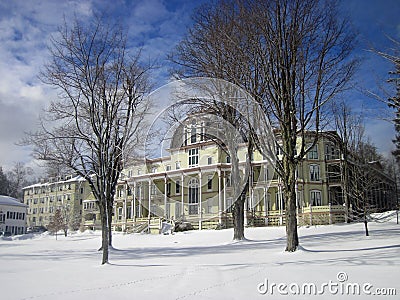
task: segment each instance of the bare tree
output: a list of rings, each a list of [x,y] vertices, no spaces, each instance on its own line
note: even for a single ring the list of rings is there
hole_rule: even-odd
[[[25,142],[34,145],[34,154],[37,159],[51,162],[53,165],[64,166],[72,170],[87,180],[96,199],[100,210],[102,227],[102,264],[108,263],[108,251],[112,241],[111,228],[113,203],[117,182],[125,161],[133,154],[134,145],[137,140],[147,106],[144,95],[149,89],[147,73],[150,67],[142,67],[139,61],[140,52],[132,56],[127,49],[126,35],[120,26],[108,23],[97,17],[87,25],[76,19],[70,27],[66,22],[52,38],[50,47],[51,59],[41,74],[41,79],[56,88],[59,92],[58,99],[53,100],[41,119],[41,129],[29,135]]]
[[[7,177],[9,179],[10,185],[10,190],[9,192],[10,196],[14,197],[22,201],[23,199],[23,195],[22,188],[25,186],[29,185],[29,181],[28,176],[32,176],[33,172],[32,168],[28,167],[26,167],[22,162],[18,162],[16,163],[15,163],[12,169],[8,172]]]
[[[368,222],[379,219],[378,217],[374,217],[373,213],[378,213],[393,208],[391,199],[394,195],[394,192],[384,187],[384,183],[390,181],[384,173],[380,162],[382,158],[377,152],[376,147],[371,144],[368,140],[361,138],[356,145],[356,147],[349,157],[349,162],[348,166],[351,179],[348,183],[348,195],[351,200],[352,206],[352,221],[364,223],[365,233],[369,237]],[[382,200],[382,194],[385,194],[385,199]]]
[[[282,143],[277,145],[283,154],[282,160],[276,162],[276,171],[283,181],[286,205],[286,224],[287,242],[286,251],[296,251],[298,244],[296,209],[296,168],[317,141],[325,104],[332,99],[346,87],[357,65],[356,60],[349,59],[353,46],[354,35],[348,31],[347,21],[338,17],[336,1],[288,0],[257,1],[247,0],[236,1],[228,0],[219,2],[214,6],[210,5],[201,7],[194,15],[194,24],[171,58],[178,66],[175,72],[182,76],[211,76],[224,79],[234,83],[246,90],[259,104],[269,119],[270,123],[277,128],[277,132]],[[270,147],[257,142],[258,138],[254,135],[255,146],[267,157],[271,157]],[[310,141],[306,134],[310,129],[315,132]]]
[[[345,207],[345,216],[346,222],[350,222],[349,214],[350,210],[349,188],[352,180],[349,173],[351,155],[359,148],[359,144],[364,135],[364,127],[362,123],[362,116],[354,114],[349,105],[344,102],[332,104],[333,115],[335,122],[335,128],[341,139],[339,145],[341,154],[342,154],[341,175],[343,186],[343,195]]]

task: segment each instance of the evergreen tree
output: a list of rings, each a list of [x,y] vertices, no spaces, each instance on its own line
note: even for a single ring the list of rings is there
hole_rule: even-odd
[[[9,188],[10,184],[6,176],[3,172],[1,165],[0,167],[0,195],[9,195]]]
[[[400,57],[393,57],[392,61],[395,66],[395,71],[389,72],[393,76],[387,81],[390,83],[394,83],[396,92],[394,96],[388,99],[388,105],[395,110],[395,117],[393,120],[395,128],[396,134],[395,139],[392,141],[395,145],[395,150],[392,152],[398,162],[400,162]]]

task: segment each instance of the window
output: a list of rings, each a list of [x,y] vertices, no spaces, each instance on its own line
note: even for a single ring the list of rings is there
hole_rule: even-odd
[[[278,144],[276,144],[276,154],[277,156],[282,155],[283,155],[283,153],[282,146]]]
[[[170,171],[171,170],[171,166],[169,165],[166,166],[166,171]]]
[[[268,181],[269,179],[269,170],[267,166],[266,165],[263,169],[264,172],[263,173],[264,181]]]
[[[181,217],[182,213],[181,212],[181,204],[177,202],[175,205],[175,218],[177,218]]]
[[[202,124],[200,137],[200,141],[204,141],[205,139],[205,124],[203,121]]]
[[[155,184],[151,184],[150,191],[151,195],[155,195],[156,193],[156,185]]]
[[[151,169],[151,173],[156,173],[157,171],[157,167],[152,167]]]
[[[189,167],[193,167],[198,165],[199,157],[199,149],[197,148],[193,148],[195,149],[189,149]]]
[[[317,145],[315,145],[309,150],[308,155],[308,159],[318,159],[318,149]]]
[[[207,160],[208,165],[211,165],[212,163],[212,157],[208,157]]]
[[[312,206],[320,206],[322,205],[322,201],[321,192],[322,191],[314,190],[310,192],[310,201]]]
[[[230,156],[227,156],[226,159],[226,163],[230,163],[231,161],[231,160]]]
[[[320,179],[320,172],[319,165],[310,165],[310,180],[313,181],[319,181]]]
[[[229,175],[225,175],[226,177],[226,187],[231,187],[231,175],[229,172]]]
[[[285,202],[283,193],[276,192],[278,193],[275,194],[275,210],[283,210],[281,211],[285,210]]]
[[[207,199],[206,204],[207,202],[206,213],[210,214],[213,213],[213,200],[214,199],[211,198]]]
[[[175,184],[175,194],[180,194],[181,190],[181,187],[180,182],[178,179]]]
[[[213,177],[212,175],[208,175],[207,188],[210,192],[212,189],[212,181]]]
[[[196,125],[192,125],[191,130],[191,138],[190,140],[192,144],[195,143],[196,143],[197,135],[196,137],[197,133],[197,130],[195,126]]]
[[[171,192],[171,184],[172,186],[171,182],[168,182],[166,186],[167,188],[167,192],[166,190],[167,196],[170,196]]]
[[[141,169],[138,169],[137,171],[137,175],[141,175],[142,172]]]
[[[176,170],[180,169],[180,161],[176,161],[175,164],[175,166]]]
[[[141,184],[138,184],[136,188],[136,196],[139,200],[141,198],[142,186]]]
[[[233,205],[233,198],[227,198],[227,204],[226,202],[227,207],[225,208],[227,213],[232,213]]]
[[[118,220],[121,221],[123,217],[123,209],[124,208],[120,207],[118,209]]]
[[[326,147],[325,152],[325,156],[327,160],[336,159],[340,158],[339,157],[339,155],[334,144],[328,143],[324,146]]]
[[[80,189],[80,193],[83,194],[84,192],[84,188],[82,186]]]
[[[189,182],[189,191],[188,189],[189,197],[189,215],[199,214],[198,213],[199,191],[198,185],[198,181],[196,178],[192,178]]]

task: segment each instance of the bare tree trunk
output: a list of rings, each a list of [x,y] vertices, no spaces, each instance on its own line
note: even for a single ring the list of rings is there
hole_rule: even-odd
[[[104,212],[104,208],[100,208],[100,210],[103,210],[103,213],[101,213],[102,236],[102,245],[100,249],[98,250],[102,250],[102,264],[104,264],[108,263],[109,255],[109,231],[107,214],[108,213]]]
[[[364,217],[364,222],[365,232],[366,236],[369,236],[368,223],[365,215]]]
[[[240,196],[235,203],[232,210],[234,226],[234,235],[233,239],[236,240],[241,240],[245,239],[244,232],[244,210],[246,195],[248,188],[248,181]]]
[[[286,181],[285,179],[285,189],[286,215],[286,225],[287,245],[285,251],[292,252],[296,251],[299,244],[297,229],[296,194],[296,190],[295,186],[296,182],[296,178],[295,174],[296,170],[296,166],[288,163],[288,176]]]
[[[112,225],[113,209],[112,205],[109,205],[108,212],[108,219],[107,217],[108,223],[108,244],[111,248],[112,246]]]

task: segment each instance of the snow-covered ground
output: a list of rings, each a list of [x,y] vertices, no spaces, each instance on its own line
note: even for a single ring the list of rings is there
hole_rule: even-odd
[[[72,234],[66,238],[59,236],[57,240],[48,233],[0,239],[0,299],[184,299],[274,299],[291,295],[298,299],[350,298],[359,293],[358,299],[400,299],[400,228],[394,217],[390,222],[370,223],[370,238],[364,235],[363,224],[318,226],[299,228],[301,249],[294,253],[285,253],[285,227],[248,228],[245,233],[248,240],[241,242],[232,242],[233,230],[207,231],[195,231],[165,235],[114,234],[114,248],[110,254],[110,264],[101,266],[101,252],[96,251],[100,245],[100,232],[88,232]],[[378,296],[372,294],[383,293],[392,293],[395,288],[397,296]]]

